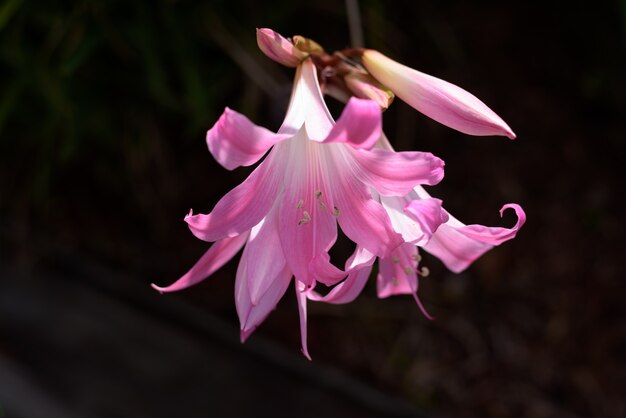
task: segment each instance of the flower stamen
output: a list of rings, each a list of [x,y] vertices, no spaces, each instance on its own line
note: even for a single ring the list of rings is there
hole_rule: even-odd
[[[308,211],[304,211],[303,213],[303,217],[300,221],[299,219],[298,225],[301,225],[309,223],[311,221],[311,217]]]

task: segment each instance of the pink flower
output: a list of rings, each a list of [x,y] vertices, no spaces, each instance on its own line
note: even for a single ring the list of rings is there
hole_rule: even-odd
[[[379,298],[385,298],[392,295],[411,294],[425,316],[432,319],[418,298],[419,276],[428,276],[428,268],[417,268],[421,259],[418,252],[418,246],[437,257],[452,271],[458,273],[464,270],[487,251],[504,242],[514,238],[527,219],[525,213],[519,205],[510,203],[503,206],[500,213],[509,208],[514,210],[518,218],[513,228],[489,227],[477,224],[465,225],[448,213],[442,206],[441,200],[432,197],[419,185],[404,196],[377,196],[389,216],[394,230],[401,234],[405,243],[395,249],[387,256],[379,257],[379,271],[377,277],[377,290]],[[350,275],[324,297],[312,290],[308,293],[310,299],[327,303],[340,304],[352,302],[363,289],[371,272],[373,260],[358,265],[358,272]],[[393,150],[384,134],[377,145],[388,150]]]
[[[207,134],[207,144],[212,155],[227,169],[255,164],[271,149],[266,157],[245,181],[223,197],[209,215],[188,215],[185,219],[194,235],[203,240],[216,242],[190,271],[169,287],[153,287],[162,292],[177,291],[198,283],[223,265],[245,245],[238,269],[235,285],[235,299],[241,326],[241,337],[244,341],[274,308],[294,276],[300,316],[303,353],[309,358],[306,339],[306,300],[317,283],[335,285],[347,276],[350,283],[357,279],[361,280],[376,257],[388,258],[403,242],[401,235],[395,231],[387,212],[377,196],[404,196],[420,184],[433,185],[443,178],[443,162],[428,152],[398,152],[372,147],[382,135],[380,110],[374,101],[352,98],[335,124],[321,95],[315,65],[307,58],[298,67],[289,107],[283,124],[277,133],[255,125],[242,115],[227,108]],[[337,222],[346,235],[358,245],[355,254],[347,261],[345,271],[331,265],[328,252],[337,239]],[[340,293],[343,287],[340,283],[330,292]]]
[[[480,136],[495,135],[502,135],[514,139],[515,135],[508,125],[496,114],[480,100],[468,92],[448,82],[410,68],[399,63],[374,50],[365,50],[361,57],[363,64],[370,74],[397,96],[422,113],[435,120],[447,126],[467,134]]]

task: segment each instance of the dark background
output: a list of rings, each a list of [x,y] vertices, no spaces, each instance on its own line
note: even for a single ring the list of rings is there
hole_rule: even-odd
[[[280,126],[294,72],[268,60],[256,48],[255,27],[271,27],[286,36],[300,34],[315,39],[329,51],[351,46],[345,8],[342,1],[290,2],[224,1],[7,1],[0,8],[0,417],[107,416],[306,416],[423,416],[618,417],[626,416],[626,330],[622,268],[624,253],[622,144],[626,138],[626,1],[553,2],[534,7],[524,2],[402,1],[362,0],[360,4],[366,44],[408,65],[461,86],[480,98],[508,122],[519,139],[468,137],[429,120],[397,100],[384,115],[385,130],[396,148],[430,151],[446,161],[446,178],[430,191],[467,224],[512,225],[513,218],[496,214],[502,203],[517,202],[525,208],[529,220],[516,239],[493,250],[460,275],[450,273],[434,257],[423,257],[432,274],[421,282],[420,295],[435,321],[424,319],[409,296],[377,300],[373,280],[356,302],[346,306],[310,304],[309,334],[312,365],[299,355],[298,319],[292,288],[247,344],[240,346],[233,296],[235,261],[200,285],[179,294],[159,296],[148,283],[168,284],[186,271],[208,246],[190,235],[182,216],[190,210],[207,213],[221,196],[246,177],[248,169],[225,171],[208,154],[203,136],[227,105],[272,130]]]

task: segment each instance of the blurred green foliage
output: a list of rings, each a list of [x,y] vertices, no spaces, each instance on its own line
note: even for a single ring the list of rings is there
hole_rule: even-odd
[[[127,141],[132,148],[150,144],[152,131],[146,125],[158,122],[164,126],[185,127],[179,135],[181,141],[198,138],[216,116],[214,103],[220,100],[239,84],[240,75],[225,54],[211,42],[211,27],[206,23],[215,18],[224,2],[194,3],[167,1],[31,1],[9,0],[0,9],[0,92],[0,152],[5,171],[11,178],[3,180],[11,194],[26,193],[33,199],[43,199],[50,191],[51,185],[65,166],[80,158],[88,158],[94,170],[118,161]],[[253,31],[248,27],[250,43],[254,42]]]

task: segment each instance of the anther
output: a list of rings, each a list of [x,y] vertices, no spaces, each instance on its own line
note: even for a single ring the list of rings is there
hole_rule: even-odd
[[[320,208],[323,210],[327,209],[326,208],[326,206],[324,202],[320,201],[319,204],[320,204]]]
[[[397,278],[395,277],[393,277],[392,280],[392,284],[394,287],[398,287],[399,283]]]
[[[430,273],[429,269],[428,268],[424,266],[424,268],[423,266],[419,272],[419,275],[423,277],[428,277]]]
[[[297,207],[298,209],[302,208],[304,203],[303,199],[300,199],[298,203],[297,202]]]
[[[412,275],[414,273],[414,269],[408,266],[407,265],[404,269],[405,273],[408,275]]]
[[[311,219],[310,215],[307,210],[303,212],[303,218],[298,222],[298,226],[299,225],[307,224]]]
[[[392,262],[397,264],[397,262],[398,264],[400,260],[399,257],[395,256],[393,257],[392,258]]]
[[[335,205],[335,207],[333,207],[333,210],[332,215],[336,217],[338,217],[340,213],[339,208],[338,209]]]
[[[412,259],[418,262],[419,262],[423,259],[422,258],[419,254],[415,254],[411,256]]]
[[[318,191],[315,192],[315,196],[318,200],[322,195],[322,192],[318,190]]]

